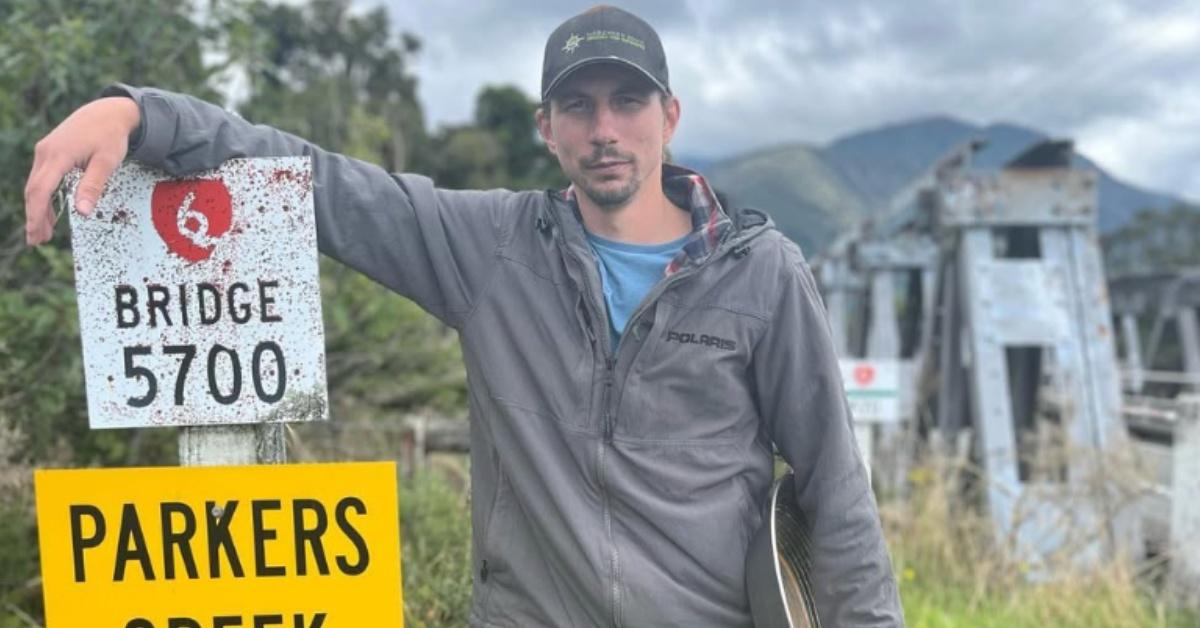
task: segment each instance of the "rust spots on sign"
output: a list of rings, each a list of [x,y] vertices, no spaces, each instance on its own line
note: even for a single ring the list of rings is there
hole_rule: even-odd
[[[312,187],[311,180],[311,170],[307,170],[301,171],[289,169],[277,169],[270,175],[270,182],[273,184],[284,184],[282,183],[294,184],[307,192]]]

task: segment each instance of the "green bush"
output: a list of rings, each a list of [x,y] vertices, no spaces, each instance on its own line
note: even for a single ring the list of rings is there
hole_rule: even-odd
[[[41,614],[41,589],[37,582],[38,568],[36,525],[31,492],[27,486],[22,484],[15,486],[0,485],[0,628],[8,628],[12,626],[29,626],[26,621],[18,616],[18,612],[34,616]]]

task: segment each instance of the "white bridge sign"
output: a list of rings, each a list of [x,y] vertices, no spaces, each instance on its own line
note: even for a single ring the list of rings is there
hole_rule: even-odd
[[[326,376],[310,166],[308,158],[234,159],[218,169],[177,179],[127,161],[113,176],[91,217],[80,216],[71,207],[70,214],[90,425],[93,429],[302,421],[328,418]],[[79,172],[69,178],[67,198],[73,202]]]

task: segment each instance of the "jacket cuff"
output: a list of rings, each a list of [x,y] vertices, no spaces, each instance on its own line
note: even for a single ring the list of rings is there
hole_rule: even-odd
[[[98,97],[124,96],[133,99],[139,108],[139,122],[137,128],[130,134],[128,148],[129,158],[148,164],[158,164],[164,161],[170,149],[175,133],[176,118],[173,114],[169,103],[152,89],[134,87],[119,82],[103,89]]]

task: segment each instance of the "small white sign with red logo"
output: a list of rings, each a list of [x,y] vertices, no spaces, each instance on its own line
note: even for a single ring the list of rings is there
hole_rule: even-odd
[[[95,429],[177,425],[237,424],[324,419],[328,417],[324,350],[310,163],[307,157],[231,160],[219,169],[176,179],[128,161],[111,178],[91,217],[70,213],[90,427]],[[73,202],[78,170],[68,179],[67,200]]]
[[[856,422],[885,423],[899,422],[901,418],[901,412],[899,388],[899,363],[893,360],[863,360],[839,359],[845,391],[850,404],[852,416]]]

